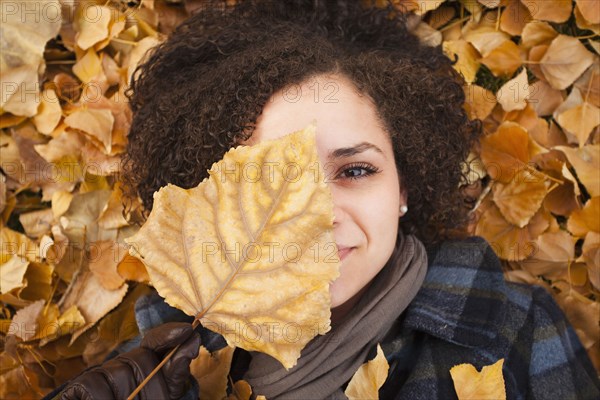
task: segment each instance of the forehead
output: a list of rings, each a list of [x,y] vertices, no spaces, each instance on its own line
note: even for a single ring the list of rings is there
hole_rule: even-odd
[[[290,133],[304,128],[315,119],[316,121],[318,145],[330,149],[355,145],[362,142],[370,142],[382,148],[386,146],[391,147],[388,134],[383,128],[378,117],[375,106],[369,96],[360,93],[351,81],[341,75],[321,75],[311,78],[300,84],[290,86],[274,93],[263,109],[262,113],[257,120],[255,129],[247,144],[252,144],[265,140],[278,138]]]

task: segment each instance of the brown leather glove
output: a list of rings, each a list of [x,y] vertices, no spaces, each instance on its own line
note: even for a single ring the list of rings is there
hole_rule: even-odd
[[[190,373],[190,361],[198,356],[200,341],[200,336],[193,331],[191,324],[179,322],[171,322],[159,326],[148,331],[138,348],[120,355],[104,363],[85,372],[73,380],[61,394],[60,399],[64,400],[81,399],[126,399],[160,362],[167,353],[178,344],[182,343],[178,350],[137,395],[135,399],[177,399],[183,396],[188,388]]]

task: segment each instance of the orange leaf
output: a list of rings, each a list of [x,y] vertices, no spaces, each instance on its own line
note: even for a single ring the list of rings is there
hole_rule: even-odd
[[[570,17],[572,9],[572,0],[521,0],[524,5],[529,9],[530,13],[534,19],[560,23],[561,22],[566,22]]]
[[[585,205],[582,210],[577,210],[572,213],[568,221],[568,229],[576,236],[582,237],[586,236],[588,232],[592,231],[600,234],[600,197],[592,197]]]
[[[566,130],[574,134],[578,139],[580,147],[583,147],[587,141],[590,134],[594,128],[600,124],[600,109],[589,103],[585,102],[562,113],[558,117],[557,122]]]
[[[586,49],[584,45],[576,38],[564,35],[558,35],[552,42],[545,54],[540,61],[541,65],[541,69],[550,85],[556,89],[565,89],[573,83],[594,61],[594,55]]]
[[[592,196],[600,196],[600,144],[596,144],[594,145],[586,145],[581,148],[573,148],[565,146],[556,146],[555,149],[562,151],[566,156],[569,162],[575,170],[578,178]]]
[[[539,209],[547,193],[547,183],[542,173],[533,170],[522,170],[518,171],[513,180],[506,184],[498,182],[493,185],[493,200],[507,221],[521,228],[525,227],[533,216]]]
[[[495,76],[511,76],[522,64],[519,47],[514,42],[510,41],[506,41],[494,49],[485,57],[480,60],[480,62],[488,67]]]

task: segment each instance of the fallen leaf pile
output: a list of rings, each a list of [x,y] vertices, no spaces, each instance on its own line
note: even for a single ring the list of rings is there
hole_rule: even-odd
[[[149,278],[143,264],[128,254],[125,239],[135,234],[142,219],[139,204],[123,205],[119,180],[120,158],[126,146],[131,117],[124,93],[133,71],[145,54],[197,8],[204,0],[135,1],[113,0],[35,0],[24,2],[0,1],[0,78],[3,84],[0,99],[0,217],[1,223],[0,284],[0,398],[39,398],[86,367],[98,363],[120,343],[138,334],[132,309],[136,299],[148,291]],[[474,168],[465,183],[476,197],[473,233],[487,238],[503,261],[508,280],[543,285],[552,293],[574,327],[596,366],[600,371],[600,131],[599,0],[391,0],[398,9],[411,11],[409,26],[425,43],[442,48],[465,78],[466,109],[471,116],[482,120],[487,135],[468,160]],[[363,0],[380,7],[382,0]]]

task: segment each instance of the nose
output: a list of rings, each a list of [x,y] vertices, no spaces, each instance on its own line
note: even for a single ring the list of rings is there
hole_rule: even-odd
[[[348,218],[348,214],[343,205],[344,203],[342,200],[342,195],[333,187],[331,187],[335,185],[330,185],[332,195],[333,205],[333,215],[334,213],[333,225],[334,227],[338,225]]]

